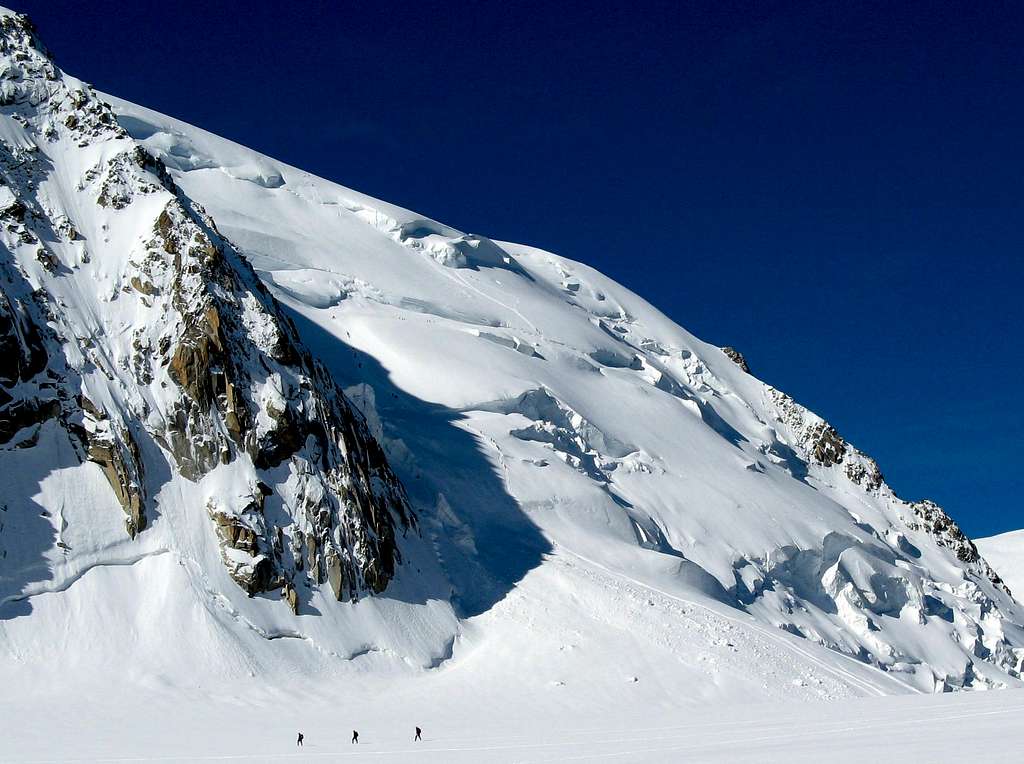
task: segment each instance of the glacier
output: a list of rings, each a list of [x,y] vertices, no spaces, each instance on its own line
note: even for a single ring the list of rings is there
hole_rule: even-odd
[[[2,273],[0,399],[0,684],[41,700],[116,685],[129,697],[212,688],[291,708],[301,694],[321,706],[388,708],[437,699],[468,715],[485,699],[502,713],[588,713],[622,704],[654,713],[711,702],[802,702],[1020,686],[1024,660],[1024,607],[940,506],[897,496],[876,464],[819,416],[755,377],[757,361],[697,339],[631,291],[584,264],[535,248],[465,232],[312,175],[165,115],[96,91],[56,67],[24,16],[0,14],[0,266]]]

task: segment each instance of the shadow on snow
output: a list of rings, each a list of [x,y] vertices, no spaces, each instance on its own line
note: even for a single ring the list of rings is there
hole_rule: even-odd
[[[283,306],[297,327],[304,345],[323,363],[342,389],[364,384],[371,387],[383,432],[383,444],[393,467],[406,488],[418,518],[423,541],[432,543],[452,588],[435,596],[451,600],[460,616],[469,617],[486,611],[499,601],[552,550],[550,544],[507,491],[499,468],[487,458],[485,449],[473,434],[458,425],[465,417],[464,413],[414,397],[393,384],[388,371],[373,357],[349,345],[289,307]],[[401,588],[392,587],[383,595],[404,598]]]

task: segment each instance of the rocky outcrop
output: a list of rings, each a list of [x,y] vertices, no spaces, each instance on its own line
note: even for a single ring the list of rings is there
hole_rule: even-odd
[[[930,534],[938,544],[951,550],[959,561],[968,565],[979,574],[987,578],[1004,591],[1010,593],[1002,579],[986,562],[971,539],[966,536],[957,524],[942,508],[932,501],[926,499],[908,504],[917,522],[911,521],[907,524],[913,530],[922,530]]]
[[[721,349],[724,354],[744,371],[749,374],[751,371],[745,358],[738,350],[730,346],[724,346]]]
[[[777,413],[778,421],[788,429],[796,446],[805,454],[810,462],[825,467],[829,467],[842,463],[847,454],[848,447],[846,442],[834,427],[795,402],[791,397],[775,389],[770,389],[771,400]]]
[[[136,441],[125,424],[112,421],[87,398],[81,395],[80,404],[85,415],[84,422],[87,459],[100,466],[118,501],[127,516],[126,529],[132,538],[147,525],[145,508],[143,467]]]
[[[835,428],[778,390],[769,389],[778,423],[809,465],[815,465],[826,469],[842,465],[841,477],[866,491],[885,491],[896,502],[909,510],[906,523],[909,530],[927,532],[938,545],[950,549],[971,572],[988,580],[1003,591],[1008,591],[1002,580],[980,555],[975,546],[956,524],[938,505],[931,501],[906,502],[895,495],[886,483],[876,462],[846,442]]]
[[[140,146],[131,146],[117,154],[105,164],[95,167],[93,172],[104,175],[96,201],[100,206],[121,209],[125,208],[139,195],[146,195],[173,188],[173,182],[162,164]]]
[[[846,453],[846,442],[832,426],[824,422],[814,423],[805,433],[803,445],[810,453],[815,462],[825,467],[841,463]]]
[[[250,595],[280,587],[283,582],[276,580],[277,568],[274,558],[274,550],[267,538],[267,526],[263,514],[263,494],[256,490],[238,510],[221,506],[216,499],[211,499],[207,506],[208,513],[213,521],[220,541],[223,561],[234,581]]]
[[[375,440],[322,367],[302,348],[295,330],[246,263],[217,232],[214,223],[178,197],[169,203],[155,223],[150,249],[172,256],[173,269],[158,257],[147,257],[146,277],[157,293],[168,295],[168,309],[178,314],[177,331],[160,337],[167,350],[167,372],[184,393],[175,404],[174,417],[158,437],[167,443],[183,474],[196,480],[220,464],[246,457],[259,472],[287,466],[297,476],[294,500],[302,534],[298,541],[300,564],[287,556],[264,554],[267,561],[243,587],[278,587],[309,569],[316,584],[327,580],[338,599],[357,598],[361,591],[383,592],[400,557],[396,543],[395,524],[404,529],[413,521],[403,491]],[[273,535],[276,529],[251,527],[254,532]],[[262,574],[268,565],[275,573]]]
[[[845,467],[845,473],[850,481],[868,491],[878,490],[884,483],[884,479],[879,467],[875,461],[869,457],[862,455],[862,459],[848,461]]]
[[[60,416],[62,411],[58,378],[48,370],[49,355],[44,340],[47,330],[42,321],[43,308],[22,275],[14,268],[6,258],[0,257],[0,379],[0,448],[26,448],[35,445],[40,425]]]
[[[0,142],[0,275],[13,287],[0,294],[0,441],[32,446],[31,427],[55,418],[67,429],[83,458],[99,466],[124,512],[129,536],[143,532],[152,518],[149,505],[168,479],[202,480],[220,468],[247,477],[254,488],[244,503],[212,479],[207,500],[210,529],[231,578],[250,595],[278,590],[294,612],[317,585],[326,584],[339,600],[385,590],[401,559],[397,539],[416,523],[404,491],[377,442],[329,375],[303,348],[296,329],[244,259],[200,207],[178,189],[164,165],[136,143],[118,125],[110,109],[91,88],[64,76],[53,64],[25,16],[0,15],[0,105],[13,126]],[[47,146],[60,146],[59,158],[78,153],[73,166],[87,168],[68,185],[47,154]],[[94,241],[108,259],[98,271],[80,272]],[[102,246],[115,236],[124,247]],[[78,298],[95,300],[82,310]]]
[[[19,382],[27,382],[45,369],[48,357],[34,322],[27,315],[26,306],[14,299],[6,292],[0,292],[0,385],[9,390]]]

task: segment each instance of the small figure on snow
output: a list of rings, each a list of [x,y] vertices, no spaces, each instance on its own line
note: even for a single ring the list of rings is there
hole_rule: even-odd
[[[358,744],[359,733],[355,730],[353,730],[352,738],[351,743],[354,744]]]
[[[414,741],[421,741],[421,736],[422,730],[418,726],[416,727],[415,728],[415,734]]]
[[[302,732],[299,732],[298,735],[296,744],[300,747],[303,746],[304,736]]]

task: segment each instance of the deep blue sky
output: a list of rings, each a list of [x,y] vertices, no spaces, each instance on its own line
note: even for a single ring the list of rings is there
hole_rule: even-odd
[[[252,3],[16,2],[6,2],[31,14],[62,67],[107,91],[170,114],[318,174],[473,232],[533,244],[593,265],[640,293],[704,340],[741,348],[757,374],[831,420],[849,440],[877,458],[894,489],[908,498],[934,497],[974,536],[1023,527],[1024,298],[1024,11],[1018,3],[600,3]]]

